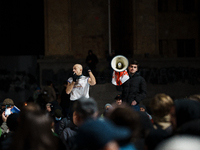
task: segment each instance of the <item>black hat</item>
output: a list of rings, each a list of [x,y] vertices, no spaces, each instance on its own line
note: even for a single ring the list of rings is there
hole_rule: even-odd
[[[141,104],[139,104],[140,109],[141,108],[144,108],[146,111],[146,106]]]
[[[188,122],[193,120],[200,119],[200,103],[197,101],[192,100],[188,99],[178,99],[174,101],[175,108],[176,112],[176,117],[177,127],[179,127],[184,124]]]
[[[118,94],[115,98],[115,100],[122,99],[122,98],[121,94]]]
[[[122,141],[127,139],[131,137],[131,131],[127,128],[121,126],[117,126],[110,121],[105,119],[106,120],[100,120],[96,119],[98,120],[89,120],[87,121],[80,127],[76,136],[76,142],[78,146],[79,147],[84,148],[82,149],[86,148],[90,150],[93,150],[102,148],[109,142],[113,140]]]
[[[63,117],[62,111],[60,109],[56,109],[54,113],[55,117],[59,118],[62,117]]]

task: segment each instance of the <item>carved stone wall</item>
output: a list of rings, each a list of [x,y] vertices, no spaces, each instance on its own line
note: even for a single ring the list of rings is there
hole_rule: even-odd
[[[158,22],[157,18],[158,14],[157,7],[157,1],[155,0],[150,0],[152,1],[147,0],[139,1],[135,0],[133,6],[134,13],[134,17],[133,19],[134,23],[133,27],[134,29],[133,33],[134,35],[133,48],[134,46],[133,52],[134,50],[134,55],[140,56],[144,56],[145,53],[149,53],[153,56],[157,55],[159,54],[158,49],[158,33],[157,28],[158,30]]]
[[[158,0],[129,0],[128,2],[133,5],[129,8],[132,18],[126,19],[131,21],[132,27],[129,27],[125,35],[124,44],[126,44],[126,38],[131,48],[130,50],[126,50],[126,54],[130,52],[131,59],[135,59],[139,61],[141,65],[141,74],[146,80],[148,88],[148,94],[147,101],[157,93],[161,92],[168,94],[174,98],[180,97],[184,97],[189,95],[198,93],[200,81],[199,77],[200,73],[199,58],[177,58],[177,39],[194,39],[195,43],[195,57],[199,57],[199,27],[198,22],[199,14],[197,10],[198,0],[195,0],[195,11],[191,13],[176,11],[176,1],[172,0],[165,1],[169,9],[164,12],[158,12]],[[97,66],[97,78],[98,84],[91,88],[91,96],[97,100],[101,109],[106,102],[111,102],[113,97],[118,93],[109,81],[109,76],[108,63],[106,60],[106,51],[108,51],[108,0],[44,0],[45,14],[45,55],[44,59],[38,60],[40,67],[40,85],[43,86],[46,80],[50,79],[59,86],[62,87],[62,82],[67,79],[70,74],[72,67],[75,63],[80,63],[85,67],[85,59],[89,49],[95,53],[100,60]],[[162,46],[160,45],[159,40],[162,40]],[[163,48],[161,54],[159,47]],[[116,17],[122,13],[119,11]],[[112,0],[112,4],[116,1]],[[114,35],[121,35],[119,34],[111,34]],[[118,36],[116,39],[120,39]]]
[[[46,57],[51,56],[71,56],[73,55],[71,49],[71,6],[70,1],[72,0],[55,0],[57,1],[51,0],[44,0],[44,10],[45,34],[45,55]]]

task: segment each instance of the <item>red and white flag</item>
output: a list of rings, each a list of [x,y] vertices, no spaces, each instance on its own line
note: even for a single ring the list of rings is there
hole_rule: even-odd
[[[129,76],[127,70],[123,70],[125,71],[119,72],[113,71],[112,81],[112,85],[113,84],[118,86],[121,85],[129,79]]]

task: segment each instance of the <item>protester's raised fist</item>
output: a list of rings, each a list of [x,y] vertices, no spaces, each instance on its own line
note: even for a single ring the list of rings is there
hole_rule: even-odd
[[[87,72],[91,72],[91,69],[87,66],[86,65],[85,69]]]

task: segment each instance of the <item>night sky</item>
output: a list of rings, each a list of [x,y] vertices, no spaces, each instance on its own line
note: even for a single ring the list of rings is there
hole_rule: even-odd
[[[0,0],[0,34],[1,38],[0,42],[1,46],[1,56],[18,55],[43,55],[44,53],[44,15],[43,0]]]

